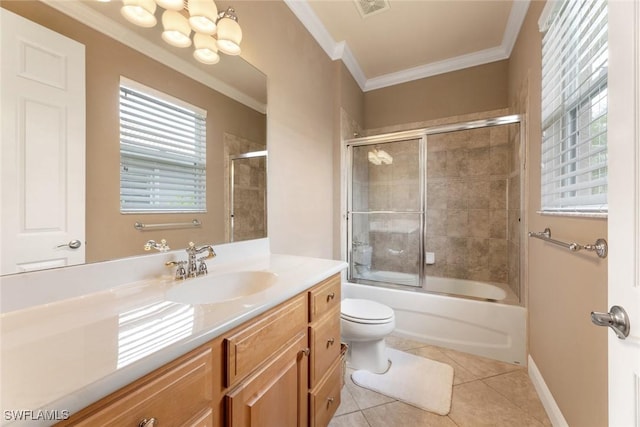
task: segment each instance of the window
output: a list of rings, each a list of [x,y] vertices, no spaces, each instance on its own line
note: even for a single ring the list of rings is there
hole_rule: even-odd
[[[542,211],[566,213],[607,213],[607,75],[608,61],[607,38],[607,2],[602,0],[563,0],[548,2],[541,20],[541,28],[544,32],[542,44],[542,110],[541,203]]]
[[[182,212],[206,212],[205,186],[206,174],[206,111],[124,78],[120,79],[120,211],[125,213]]]

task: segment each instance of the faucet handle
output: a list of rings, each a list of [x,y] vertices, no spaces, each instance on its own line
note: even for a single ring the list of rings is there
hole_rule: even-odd
[[[176,271],[175,278],[181,280],[186,279],[187,275],[187,273],[185,267],[184,267],[187,263],[187,261],[169,261],[164,264],[169,267],[173,266],[177,266]]]
[[[206,256],[198,259],[199,264],[198,267],[198,275],[206,275],[208,272],[207,265],[204,261],[210,257]]]

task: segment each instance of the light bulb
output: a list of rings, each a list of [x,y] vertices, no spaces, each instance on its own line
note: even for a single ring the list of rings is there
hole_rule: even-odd
[[[215,39],[210,36],[204,34],[196,33],[193,40],[195,49],[193,55],[195,59],[202,63],[211,65],[218,63],[220,59],[217,48]]]
[[[177,11],[171,10],[166,10],[162,16],[162,21],[164,29],[162,35],[162,39],[169,44],[174,46],[183,48],[191,45],[191,41],[190,37],[191,29],[189,24],[187,18]]]
[[[184,0],[155,0],[158,6],[168,10],[173,10],[178,11],[183,9],[184,7]]]
[[[217,8],[213,0],[189,0],[188,4],[189,14],[190,15],[189,22],[194,31],[200,33],[212,35],[215,34],[217,26],[216,24],[218,13]]]
[[[121,11],[122,16],[130,22],[139,26],[149,28],[155,26],[157,22],[155,17],[156,3],[152,0],[123,0],[123,4]]]
[[[230,7],[224,13],[223,17],[218,20],[217,39],[217,45],[220,51],[229,55],[239,55],[241,52],[240,45],[242,38],[242,31],[237,21],[237,17],[234,10]]]

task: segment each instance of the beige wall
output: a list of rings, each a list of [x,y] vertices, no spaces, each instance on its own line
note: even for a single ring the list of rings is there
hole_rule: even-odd
[[[364,125],[366,129],[380,128],[396,124],[417,122],[481,112],[507,107],[507,88],[505,84],[507,80],[508,61],[504,60],[401,84],[376,90],[366,92],[364,99],[365,118]]]
[[[368,129],[499,109],[510,105],[527,114],[529,121],[528,218],[530,230],[540,230],[549,225],[558,238],[588,242],[607,235],[607,221],[541,216],[535,212],[539,205],[540,119],[540,39],[537,29],[537,20],[543,3],[532,1],[525,24],[510,60],[495,63],[365,93],[361,98],[343,69],[336,67],[282,1],[229,1],[236,7],[244,33],[243,57],[267,74],[269,98],[267,128],[269,147],[269,231],[272,252],[328,257],[338,257],[336,235],[338,212],[336,189],[339,142],[336,131],[337,108],[341,107]],[[569,424],[577,426],[607,425],[607,330],[590,325],[589,311],[606,307],[607,278],[606,263],[590,254],[573,254],[531,239],[528,243],[529,256],[528,295],[530,318],[530,352]],[[98,199],[114,196],[105,186],[105,193],[93,195]]]
[[[335,88],[334,123],[334,139],[335,143],[333,172],[334,182],[334,232],[333,236],[334,257],[338,259],[342,256],[342,252],[346,250],[346,243],[342,236],[346,235],[346,230],[343,229],[342,212],[346,210],[346,200],[342,200],[342,167],[344,151],[344,140],[353,138],[355,133],[361,134],[364,120],[364,94],[355,80],[342,61],[335,61],[335,68],[336,75]]]
[[[147,240],[165,238],[173,249],[186,247],[189,241],[204,243],[225,241],[224,166],[224,154],[223,135],[227,133],[264,145],[266,138],[265,116],[211,89],[192,80],[169,68],[77,22],[39,2],[27,1],[3,1],[2,6],[84,44],[86,57],[86,161],[86,262],[99,261],[144,253],[143,246]],[[121,75],[161,91],[207,110],[207,214],[157,214],[153,215],[121,214],[119,210],[119,80]],[[190,221],[194,218],[201,220],[203,225],[200,229],[139,232],[132,227],[136,221],[149,223]]]
[[[589,312],[596,309],[607,311],[607,262],[590,253],[574,254],[538,240],[528,239],[528,252],[529,351],[567,422],[572,426],[606,426],[608,421],[607,398],[607,330],[591,325]],[[602,219],[585,219],[545,216],[536,213],[540,206],[540,144],[541,138],[540,97],[541,77],[540,34],[536,24],[545,2],[533,1],[509,62],[509,103],[518,112],[526,112],[528,117],[528,212],[529,230],[540,231],[549,226],[557,239],[582,243],[592,243],[598,238],[607,236],[607,221]]]
[[[268,204],[269,208],[268,227],[272,252],[333,258],[334,252],[334,221],[334,157],[338,144],[334,137],[334,115],[335,65],[284,3],[279,1],[233,1],[243,29],[243,57],[268,75],[268,121],[267,126],[269,157],[268,162]]]

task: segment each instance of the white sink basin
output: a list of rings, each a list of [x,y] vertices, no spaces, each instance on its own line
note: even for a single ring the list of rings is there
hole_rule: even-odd
[[[275,283],[277,275],[271,272],[259,271],[241,271],[226,274],[211,276],[207,276],[195,279],[189,279],[169,289],[166,294],[166,298],[171,301],[175,302],[191,304],[208,304],[228,301],[250,296],[269,288]]]

